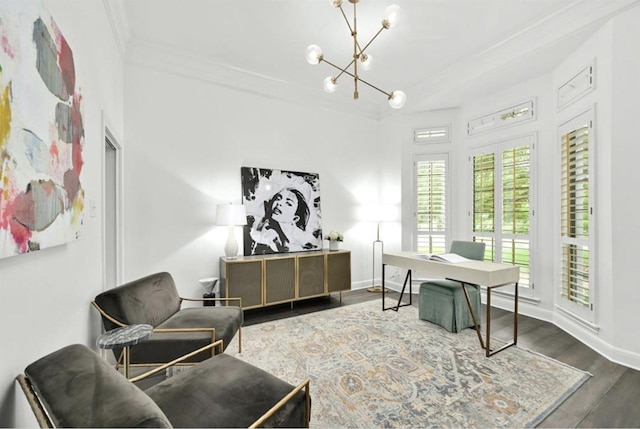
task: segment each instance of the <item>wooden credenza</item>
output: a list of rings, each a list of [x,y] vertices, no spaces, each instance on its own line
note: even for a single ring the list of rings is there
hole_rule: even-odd
[[[240,256],[234,259],[220,257],[221,292],[227,297],[241,297],[244,310],[295,301],[350,290],[351,286],[351,270],[350,251],[344,250],[332,251],[318,251],[252,256]]]

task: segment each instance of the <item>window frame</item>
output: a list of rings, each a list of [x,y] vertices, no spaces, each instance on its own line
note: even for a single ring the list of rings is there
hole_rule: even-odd
[[[596,224],[594,211],[595,203],[596,177],[595,171],[596,165],[596,137],[594,107],[590,107],[558,126],[558,134],[557,147],[559,172],[557,186],[558,195],[557,200],[557,223],[556,227],[558,240],[557,272],[555,278],[558,283],[556,289],[557,303],[560,308],[579,318],[591,323],[595,322],[594,306],[596,302],[597,292],[596,258],[595,233]],[[567,237],[563,235],[562,221],[563,223],[562,182],[564,165],[562,159],[563,137],[581,125],[586,124],[589,129],[589,137],[587,145],[588,157],[588,238]],[[588,274],[588,283],[589,299],[586,305],[576,303],[564,296],[564,286],[562,277],[565,273],[565,257],[564,244],[582,246],[586,246],[589,255]]]
[[[444,238],[444,250],[448,249],[450,242],[450,228],[451,224],[450,207],[450,201],[451,197],[449,192],[451,176],[450,157],[448,152],[425,154],[414,154],[412,162],[412,183],[414,191],[412,194],[412,209],[413,213],[412,220],[412,240],[411,245],[413,251],[418,251],[418,244],[421,233],[418,229],[418,200],[417,167],[419,162],[440,161],[444,161],[445,165],[445,228],[443,232]]]
[[[529,192],[528,196],[529,206],[529,229],[526,235],[529,245],[529,283],[528,287],[519,282],[519,295],[533,299],[537,297],[535,285],[536,248],[537,244],[536,221],[536,176],[537,166],[536,157],[537,133],[530,133],[500,140],[477,146],[469,149],[468,163],[469,167],[469,197],[470,205],[468,213],[469,220],[467,224],[470,238],[485,237],[493,239],[495,246],[493,255],[495,262],[502,262],[503,240],[518,239],[522,234],[507,233],[503,231],[504,198],[503,193],[503,154],[508,150],[524,146],[529,146]],[[493,170],[494,218],[494,227],[492,232],[474,232],[474,225],[474,157],[493,154],[494,160]],[[514,294],[513,286],[503,288],[503,292]]]

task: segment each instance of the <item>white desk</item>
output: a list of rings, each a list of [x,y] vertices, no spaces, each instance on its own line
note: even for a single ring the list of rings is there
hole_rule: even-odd
[[[518,290],[519,272],[519,266],[483,261],[471,260],[467,262],[457,263],[440,262],[429,260],[419,256],[414,252],[390,252],[383,253],[382,264],[382,307],[383,311],[392,309],[396,311],[401,307],[411,304],[412,288],[411,279],[413,270],[428,274],[437,278],[444,278],[460,282],[470,311],[481,346],[486,352],[487,357],[517,343]],[[490,323],[491,293],[492,289],[510,284],[515,284],[514,315],[514,334],[513,341],[494,351],[490,349]],[[386,265],[404,268],[408,270],[398,302],[394,307],[385,307],[385,269]],[[482,338],[479,322],[472,308],[466,287],[469,283],[486,287],[487,296],[486,309],[486,347]],[[409,282],[409,304],[400,304],[406,288]]]

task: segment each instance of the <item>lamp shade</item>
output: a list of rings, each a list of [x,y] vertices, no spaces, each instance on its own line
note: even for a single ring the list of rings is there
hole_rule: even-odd
[[[247,224],[246,213],[244,205],[238,204],[219,204],[217,207],[216,220],[216,224],[221,225],[230,226],[245,225]]]

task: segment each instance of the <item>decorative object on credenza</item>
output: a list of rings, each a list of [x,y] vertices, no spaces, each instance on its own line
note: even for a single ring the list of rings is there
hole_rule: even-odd
[[[344,238],[343,234],[335,231],[332,231],[328,234],[327,234],[325,238],[329,241],[329,248],[332,252],[333,251],[339,250],[339,243],[343,241],[345,239]]]
[[[0,52],[0,258],[31,252],[77,240],[83,222],[84,192],[81,182],[83,165],[84,130],[82,108],[83,99],[76,78],[73,52],[56,23],[40,2],[10,1],[2,0],[0,4],[0,34],[2,41]]]
[[[239,204],[219,204],[217,207],[216,224],[221,225],[228,226],[228,237],[224,248],[225,254],[227,258],[236,258],[238,254],[238,244],[235,236],[234,227],[239,226],[246,225],[247,221],[245,207]]]
[[[219,279],[216,277],[210,277],[204,278],[199,280],[200,283],[204,290],[203,298],[215,298],[216,294],[217,284]],[[215,301],[207,300],[203,301],[203,306],[215,306]]]
[[[319,174],[259,168],[241,167],[243,202],[247,212],[247,224],[244,230],[244,255],[281,253],[322,249],[322,239]]]
[[[353,53],[348,64],[344,67],[340,67],[327,60],[319,46],[314,44],[308,46],[306,52],[306,59],[308,63],[313,65],[324,62],[338,70],[336,75],[325,78],[323,85],[325,91],[329,93],[335,92],[340,77],[344,74],[352,77],[354,82],[354,90],[353,97],[355,101],[359,98],[358,85],[359,81],[387,96],[390,106],[395,109],[399,109],[405,104],[406,98],[406,94],[402,91],[398,90],[388,93],[360,78],[358,72],[359,66],[366,71],[370,69],[372,62],[372,56],[364,52],[378,36],[385,30],[391,29],[397,25],[399,16],[399,6],[395,5],[391,5],[386,8],[380,29],[370,40],[366,45],[361,46],[358,41],[356,6],[359,0],[348,0],[353,6],[353,18],[352,22],[349,21],[342,6],[343,0],[332,0],[333,7],[339,8],[353,39]]]

